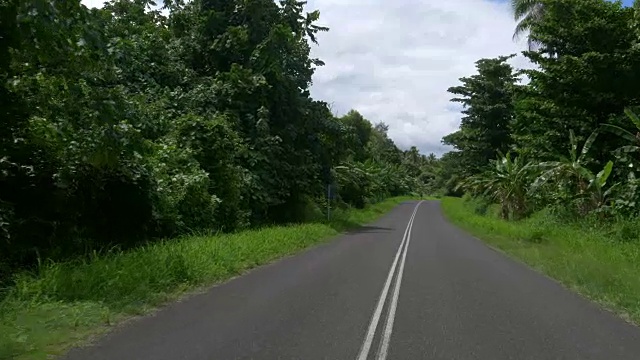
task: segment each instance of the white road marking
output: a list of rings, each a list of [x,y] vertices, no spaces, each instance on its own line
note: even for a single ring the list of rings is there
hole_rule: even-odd
[[[387,278],[373,315],[364,341],[358,356],[356,360],[367,360],[367,359],[380,318],[387,296],[398,261],[404,248],[403,264],[406,257],[406,249],[405,245],[410,229],[412,226],[418,208],[422,201],[420,201],[414,209],[407,226],[401,243],[398,249]],[[402,263],[400,267],[404,267]]]
[[[406,239],[406,245],[405,245],[397,277],[394,286],[394,291],[392,296],[384,329],[382,335],[381,346],[378,353],[377,360],[386,360],[395,317],[401,284],[403,276],[404,266],[406,261],[406,257],[411,238],[411,233],[415,217],[415,211],[412,219],[411,219]],[[420,204],[420,203],[416,207],[416,209]]]

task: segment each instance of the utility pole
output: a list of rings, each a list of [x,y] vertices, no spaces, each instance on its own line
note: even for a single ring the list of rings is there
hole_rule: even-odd
[[[327,187],[327,220],[330,221],[330,210],[331,192],[331,184],[328,184]]]

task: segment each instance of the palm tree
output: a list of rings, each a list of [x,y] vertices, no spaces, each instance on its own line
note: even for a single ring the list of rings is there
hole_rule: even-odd
[[[514,40],[519,39],[521,35],[530,30],[534,23],[535,23],[541,19],[544,13],[544,8],[542,0],[511,0],[512,9],[514,13],[514,17],[518,22],[513,37]],[[538,44],[529,37],[528,42],[529,50],[534,50]]]

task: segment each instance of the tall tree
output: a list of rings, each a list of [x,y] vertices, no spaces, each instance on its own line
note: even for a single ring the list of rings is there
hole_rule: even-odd
[[[517,101],[517,116],[514,125],[514,135],[519,150],[529,152],[535,157],[550,160],[567,151],[567,133],[572,129],[580,141],[584,140],[602,123],[608,122],[611,118],[622,126],[630,126],[623,118],[618,119],[626,106],[637,104],[640,95],[640,91],[636,85],[640,79],[640,49],[634,46],[637,37],[630,29],[634,13],[633,9],[622,7],[620,3],[597,0],[555,0],[545,2],[545,16],[531,28],[531,37],[541,44],[538,51],[525,52],[525,56],[537,65],[537,69],[525,70],[531,82],[522,88]],[[609,153],[620,145],[620,140],[613,136],[605,135],[592,148],[595,157],[602,162],[608,159]]]
[[[355,161],[364,161],[367,157],[366,147],[372,137],[373,127],[371,123],[366,119],[356,110],[350,110],[347,114],[341,117],[340,120],[349,130],[350,135],[349,144],[349,148],[351,155]]]
[[[513,69],[507,62],[513,55],[490,59],[482,59],[476,62],[478,74],[467,77],[461,78],[462,85],[449,88],[449,92],[460,97],[454,98],[450,101],[462,103],[464,116],[461,121],[460,130],[443,138],[443,143],[453,146],[460,151],[464,165],[471,173],[477,172],[499,153],[508,151],[511,144],[511,133],[510,128],[514,113],[513,98],[516,79]]]

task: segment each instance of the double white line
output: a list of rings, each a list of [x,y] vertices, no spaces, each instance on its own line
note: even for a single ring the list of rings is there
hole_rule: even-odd
[[[367,360],[370,350],[387,296],[401,254],[402,252],[398,273],[395,279],[392,297],[389,306],[387,316],[381,338],[380,346],[375,360],[385,360],[387,356],[396,311],[408,246],[411,238],[411,232],[413,224],[418,208],[422,202],[421,200],[416,206],[411,216],[407,226],[401,243],[398,249],[387,278],[375,310],[372,317],[367,333],[360,351],[357,360]]]

